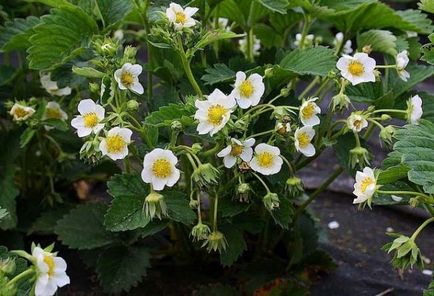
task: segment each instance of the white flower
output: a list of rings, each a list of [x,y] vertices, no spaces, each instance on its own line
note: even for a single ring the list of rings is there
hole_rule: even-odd
[[[178,160],[172,151],[156,148],[150,152],[145,155],[143,165],[144,167],[141,174],[142,179],[144,182],[152,184],[153,190],[162,190],[166,186],[171,187],[179,180],[180,176],[180,171],[176,167]]]
[[[356,182],[354,185],[354,189],[353,193],[356,197],[353,202],[355,204],[364,202],[371,198],[374,194],[376,190],[376,179],[373,171],[370,167],[365,167],[362,172],[358,171],[356,174]]]
[[[203,134],[210,133],[210,136],[212,136],[216,133],[222,129],[229,120],[234,107],[236,106],[236,100],[231,96],[227,96],[218,89],[215,89],[209,96],[208,94],[207,100],[202,101],[200,100],[196,100],[195,105],[198,109],[195,114],[194,118],[200,121],[197,128],[198,134]]]
[[[43,119],[53,119],[66,120],[68,117],[67,113],[61,109],[60,105],[56,102],[55,101],[51,101],[47,103]]]
[[[253,54],[254,56],[258,56],[261,48],[261,44],[259,39],[255,36],[253,36]],[[245,54],[247,54],[247,44],[248,44],[247,40],[247,36],[242,39],[239,40],[239,42],[240,50]]]
[[[166,9],[166,15],[168,19],[174,26],[176,30],[181,30],[184,28],[189,28],[195,26],[196,22],[197,21],[191,17],[200,9],[193,7],[186,7],[184,10],[179,4],[173,3],[171,3],[169,7],[169,8]]]
[[[71,121],[71,125],[76,129],[77,129],[77,133],[79,137],[84,137],[90,135],[93,131],[96,135],[104,126],[104,124],[100,123],[104,118],[105,114],[105,110],[102,106],[97,104],[90,99],[80,100],[80,102],[78,105],[78,110],[80,114]]]
[[[403,81],[407,82],[410,77],[410,75],[405,69],[407,66],[409,62],[408,52],[405,50],[401,52],[396,56],[396,68],[399,76]]]
[[[40,81],[42,86],[50,95],[61,96],[65,96],[71,94],[71,89],[70,87],[66,87],[59,89],[57,82],[51,80],[51,73],[43,74],[41,73],[40,77]]]
[[[236,100],[241,109],[246,109],[252,106],[256,106],[259,102],[265,90],[265,86],[263,82],[263,78],[258,74],[253,74],[246,78],[246,74],[240,71],[236,73],[236,79],[233,91],[232,90],[231,94]]]
[[[311,98],[306,101],[304,101],[300,108],[299,115],[301,122],[306,126],[314,126],[320,124],[320,120],[317,114],[321,113],[320,107],[314,102],[319,99],[316,96],[315,98]]]
[[[31,107],[25,106],[18,103],[15,103],[12,107],[9,113],[12,115],[14,120],[17,121],[23,121],[27,119],[35,113],[35,109]]]
[[[242,141],[232,138],[231,141],[231,145],[229,145],[217,154],[218,157],[223,157],[224,164],[226,168],[230,168],[234,166],[237,160],[237,157],[241,158],[243,161],[248,162],[252,159],[253,151],[252,147],[255,143],[255,139],[251,138],[244,141]]]
[[[282,158],[280,156],[280,148],[263,143],[261,143],[255,147],[255,154],[249,165],[255,171],[260,173],[264,175],[270,175],[278,173],[281,169],[283,162]]]
[[[348,128],[357,133],[368,126],[368,121],[362,116],[358,114],[352,114],[348,117],[347,122],[347,124]]]
[[[311,142],[313,138],[315,135],[315,130],[310,126],[303,126],[305,127],[297,128],[294,135],[295,139],[295,144],[296,150],[300,152],[306,156],[306,157],[310,157],[316,154],[315,148]]]
[[[351,54],[353,51],[352,46],[352,42],[351,40],[347,40],[344,45],[342,51],[343,54],[346,55]],[[333,42],[333,45],[336,47],[340,46],[344,39],[344,36],[342,32],[338,32],[335,36],[335,38]]]
[[[118,84],[119,89],[124,90],[128,89],[138,94],[143,94],[144,90],[142,85],[140,83],[138,77],[142,71],[142,66],[136,64],[132,65],[131,63],[125,63],[121,69],[117,69],[114,74],[114,78]]]
[[[113,34],[113,38],[118,41],[122,41],[124,38],[124,33],[122,29],[120,29],[116,30]]]
[[[227,18],[223,18],[219,17],[218,20],[218,28],[222,29],[226,31],[230,31],[230,27],[228,26],[229,20]]]
[[[418,122],[422,116],[423,112],[422,107],[422,100],[419,95],[414,95],[416,96],[411,97],[407,104],[408,105],[407,112],[407,117],[410,123],[413,124],[418,124]]]
[[[365,53],[357,53],[352,57],[347,55],[343,55],[338,61],[336,67],[341,71],[341,75],[352,83],[352,85],[356,85],[360,83],[369,82],[375,82],[375,77],[374,70],[376,65],[376,61]]]
[[[112,160],[116,160],[125,158],[128,154],[128,146],[131,142],[132,131],[127,128],[114,127],[107,132],[106,138],[102,139],[100,143],[99,148],[102,154],[102,155],[106,155],[112,159]]]
[[[35,287],[35,296],[50,296],[55,294],[58,288],[58,287],[62,287],[70,283],[70,280],[66,273],[67,264],[63,258],[59,257],[54,253],[50,253],[45,251],[39,247],[35,247],[32,252],[32,256],[35,258],[37,271],[37,277]]]
[[[309,34],[305,36],[304,45],[302,46],[312,46],[313,42],[315,38],[316,37],[312,34]],[[303,34],[297,33],[295,37],[294,45],[297,47],[300,47],[301,43],[302,35]]]

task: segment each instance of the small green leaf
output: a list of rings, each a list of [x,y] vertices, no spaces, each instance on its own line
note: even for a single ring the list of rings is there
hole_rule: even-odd
[[[114,239],[114,236],[106,230],[103,224],[104,215],[107,210],[107,206],[102,204],[94,203],[89,203],[87,204],[79,205],[77,208],[72,210],[58,222],[55,228],[55,232],[62,243],[72,248],[81,250],[86,249],[91,249],[106,246],[112,243]]]
[[[382,30],[370,30],[365,32],[360,35],[358,35],[357,42],[360,51],[365,45],[370,45],[374,51],[386,53],[392,56],[397,56],[396,42],[397,38],[390,31]]]
[[[76,74],[84,77],[93,78],[101,78],[105,76],[105,74],[93,68],[89,67],[81,67],[73,66],[72,68],[72,72]]]
[[[29,39],[31,44],[28,52],[29,68],[37,70],[49,70],[53,69],[57,66],[66,62],[79,54],[87,44],[88,45],[92,36],[97,30],[97,25],[94,19],[80,8],[73,6],[61,6],[63,7],[53,9],[51,14],[42,18],[41,24],[34,28],[35,34]]]
[[[137,285],[146,274],[147,270],[150,266],[150,254],[147,248],[143,246],[132,247],[122,246],[117,246],[106,249],[98,258],[96,269],[101,285],[105,292],[112,293],[128,292],[133,287]]]
[[[33,27],[40,23],[39,17],[30,16],[25,19],[16,19],[12,21],[8,21],[3,25],[5,26],[0,28],[0,47],[1,51],[8,52],[14,50],[23,50],[30,47],[29,38],[33,33]]]
[[[287,0],[255,0],[259,3],[266,8],[273,12],[276,12],[282,14],[286,14],[289,1]]]
[[[284,69],[301,75],[312,75],[327,76],[328,73],[335,68],[336,58],[333,50],[321,46],[313,48],[305,49],[301,50],[297,49],[291,52],[280,62],[280,66]]]
[[[28,127],[23,133],[20,138],[20,148],[24,148],[31,140],[35,134],[36,132],[36,130],[30,127]]]
[[[178,222],[182,223],[186,225],[192,225],[197,218],[195,214],[189,205],[189,201],[184,193],[173,191],[167,191],[162,193],[164,197],[164,201],[167,203],[168,214],[170,218]]]
[[[214,66],[210,68],[205,69],[206,74],[204,74],[201,78],[205,83],[207,85],[212,85],[217,83],[226,82],[230,80],[234,79],[236,73],[227,66],[224,64],[214,64]]]

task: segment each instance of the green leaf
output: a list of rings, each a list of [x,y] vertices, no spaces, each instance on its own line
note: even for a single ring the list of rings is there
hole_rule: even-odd
[[[41,3],[51,7],[58,8],[65,6],[69,6],[73,7],[75,6],[68,1],[66,0],[25,0],[28,2],[32,2]]]
[[[153,112],[145,118],[145,124],[157,127],[165,127],[163,126],[169,127],[175,120],[180,122],[186,126],[191,125],[195,122],[192,117],[194,114],[195,110],[189,105],[178,103],[180,104],[170,104],[166,106],[160,107],[158,111]]]
[[[411,64],[405,69],[410,73],[410,77],[407,82],[405,82],[398,78],[394,79],[394,83],[389,79],[390,86],[395,96],[399,96],[412,88],[417,85],[421,82],[433,76],[434,74],[434,66],[428,66]]]
[[[9,215],[8,211],[7,210],[0,207],[0,221],[4,219],[5,217]]]
[[[106,246],[112,243],[114,239],[114,236],[106,230],[103,224],[104,216],[107,209],[106,205],[95,203],[90,203],[86,204],[80,205],[75,209],[71,210],[68,215],[64,216],[57,224],[55,228],[55,232],[62,243],[72,248],[81,250],[86,249],[91,249]]]
[[[423,295],[424,296],[434,296],[434,279],[433,279],[426,290],[424,290]],[[432,1],[433,5],[433,12],[434,10],[434,1]],[[427,0],[429,1],[431,0]]]
[[[1,51],[7,52],[15,50],[24,50],[30,46],[28,39],[33,33],[33,27],[37,25],[40,21],[38,17],[30,16],[25,19],[15,19],[12,21],[7,21],[4,26],[0,28],[0,47]]]
[[[426,44],[422,49],[422,53],[423,55],[421,59],[426,62],[432,65],[434,65],[434,45],[432,44]]]
[[[116,246],[106,250],[99,256],[96,269],[101,285],[106,293],[114,293],[127,292],[133,287],[137,285],[146,274],[147,270],[150,266],[150,254],[147,248],[143,246],[132,247],[122,246]]]
[[[212,85],[217,83],[226,82],[227,82],[234,79],[236,73],[227,66],[224,64],[215,64],[211,67],[204,70],[208,74],[204,74],[201,78],[205,83],[207,85]]]
[[[196,214],[193,211],[189,205],[189,201],[187,198],[185,193],[173,191],[168,191],[162,193],[168,209],[168,213],[169,217],[175,221],[182,223],[186,225],[192,225],[197,218]]]
[[[206,46],[220,40],[237,38],[245,36],[244,34],[237,34],[233,32],[225,30],[226,29],[218,29],[220,30],[208,31],[197,44],[195,44],[193,52],[197,50],[202,49]]]
[[[233,225],[226,224],[221,226],[221,230],[225,237],[227,241],[228,245],[226,250],[222,251],[220,255],[220,261],[223,266],[230,266],[238,260],[238,259],[247,248],[247,245],[244,239],[242,232]]]
[[[434,0],[420,0],[420,2],[418,4],[420,10],[423,10],[432,14],[434,14]],[[434,281],[433,283],[433,291],[434,289]],[[434,291],[433,292],[434,294]]]
[[[422,109],[423,107],[423,113],[422,118],[423,118],[432,122],[434,122],[434,94],[430,94],[423,92],[418,95],[422,98],[423,104]]]
[[[254,28],[255,36],[260,39],[262,45],[266,48],[276,47],[280,47],[282,44],[282,38],[279,33],[278,33],[270,26],[263,24],[256,24]]]
[[[105,25],[107,27],[116,23],[120,21],[129,14],[133,7],[131,0],[97,0],[96,2],[97,4]]]
[[[233,200],[229,198],[221,198],[223,199],[219,200],[219,205],[218,209],[221,213],[222,217],[232,217],[237,215],[246,211],[250,208],[251,204],[249,203],[244,202],[240,202],[236,200]]]
[[[357,37],[357,42],[360,52],[362,48],[367,45],[370,45],[374,51],[386,53],[392,56],[397,56],[396,42],[397,38],[390,31],[382,30],[370,30],[363,33]]]
[[[15,166],[9,165],[5,167],[0,167],[0,207],[8,212],[7,216],[0,220],[0,228],[4,230],[11,229],[15,227],[17,223],[16,208],[16,203],[15,198],[18,196],[19,192],[14,182]]]
[[[386,169],[381,171],[379,175],[377,180],[378,184],[388,184],[393,183],[401,179],[406,179],[409,168],[403,164],[399,164],[399,165],[389,167]]]
[[[409,167],[408,178],[413,183],[423,186],[424,191],[427,193],[434,193],[434,123],[422,119],[419,125],[408,125],[403,129],[397,130],[396,135],[397,141],[394,146],[395,150],[402,154],[402,163]]]
[[[52,119],[47,119],[42,122],[44,124],[53,127],[58,130],[61,131],[67,131],[69,128],[68,124],[64,121],[59,119],[51,118]]]
[[[409,10],[400,11],[396,11],[396,14],[400,16],[404,22],[408,23],[410,28],[411,28],[410,31],[414,31],[419,33],[430,34],[434,31],[434,27],[431,20],[429,19],[427,15],[418,10],[417,10],[407,9]]]
[[[32,226],[28,229],[28,234],[36,233],[41,234],[53,234],[57,221],[59,220],[71,210],[71,206],[60,206],[53,209],[44,212],[33,222]]]
[[[30,127],[28,127],[23,133],[20,138],[20,148],[24,148],[31,140],[35,134],[36,132],[36,130]]]
[[[53,9],[51,14],[42,18],[41,24],[34,28],[35,33],[30,39],[31,46],[28,51],[29,68],[37,70],[46,70],[53,69],[57,66],[66,62],[82,52],[84,47],[88,45],[92,36],[97,30],[97,25],[94,19],[78,7],[63,6],[62,8]]]
[[[334,51],[324,47],[321,46],[313,48],[305,49],[301,50],[297,49],[291,52],[280,62],[280,66],[284,69],[301,75],[305,75],[307,74],[312,75],[327,76],[328,72],[334,69],[336,62],[336,58],[334,55]]]
[[[221,2],[216,6],[215,11],[218,11],[220,17],[228,18],[231,21],[233,21],[242,26],[246,25],[246,20],[244,15],[240,8],[235,0],[225,0]]]
[[[105,76],[105,74],[93,68],[89,67],[78,67],[74,65],[72,68],[72,72],[76,74],[84,77],[93,78],[101,78]]]
[[[108,185],[109,193],[115,198],[105,216],[104,223],[107,228],[112,231],[121,231],[132,230],[146,226],[150,222],[149,218],[144,215],[144,201],[149,192],[149,186],[141,180],[140,176],[123,174],[124,175],[116,175],[109,180]]]
[[[289,1],[287,0],[255,0],[259,3],[266,8],[273,12],[276,12],[282,14],[286,14]]]
[[[272,211],[271,210],[271,215],[273,218],[276,224],[280,226],[285,229],[288,229],[290,223],[294,214],[294,210],[293,206],[289,200],[285,197],[281,196],[279,197],[280,203],[279,208],[277,208]]]

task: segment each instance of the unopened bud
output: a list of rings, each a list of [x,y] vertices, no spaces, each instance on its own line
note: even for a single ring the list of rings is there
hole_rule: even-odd
[[[372,51],[373,50],[371,45],[369,44],[364,46],[363,45],[362,52],[363,52],[369,55]]]
[[[133,100],[129,100],[127,103],[127,106],[128,110],[135,111],[133,110],[138,110],[139,106],[139,103],[137,101]]]
[[[391,116],[387,114],[382,114],[381,116],[381,120],[384,121],[391,119]]]

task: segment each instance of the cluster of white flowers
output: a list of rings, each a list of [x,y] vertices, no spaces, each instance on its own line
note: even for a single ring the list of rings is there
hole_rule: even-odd
[[[70,87],[59,88],[57,82],[51,80],[51,73],[41,73],[40,77],[40,81],[42,86],[50,95],[57,96],[63,96],[70,95],[72,91]]]
[[[348,55],[352,53],[353,51],[352,46],[352,42],[351,40],[347,40],[343,45],[342,52],[343,55]],[[342,46],[341,45],[344,40],[344,35],[342,32],[338,32],[335,36],[335,38],[333,41],[333,45],[336,47]]]

